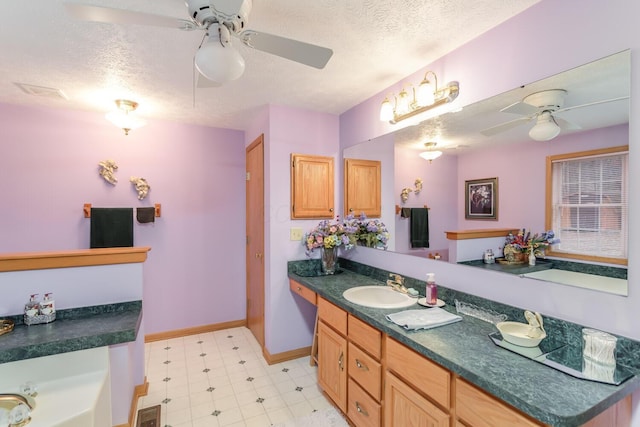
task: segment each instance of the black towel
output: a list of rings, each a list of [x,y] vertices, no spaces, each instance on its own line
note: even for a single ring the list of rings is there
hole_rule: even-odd
[[[125,247],[133,247],[133,208],[91,208],[90,248]]]
[[[410,219],[410,232],[411,248],[429,248],[429,236],[428,213],[428,208],[411,208]]]
[[[411,216],[411,208],[408,208],[405,207],[401,208],[401,217],[404,218],[410,218]]]
[[[136,209],[136,218],[139,223],[151,223],[155,221],[155,207],[140,207]]]

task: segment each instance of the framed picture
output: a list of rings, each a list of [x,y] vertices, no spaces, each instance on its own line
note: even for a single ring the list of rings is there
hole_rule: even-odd
[[[465,219],[479,219],[498,220],[498,177],[465,181]]]

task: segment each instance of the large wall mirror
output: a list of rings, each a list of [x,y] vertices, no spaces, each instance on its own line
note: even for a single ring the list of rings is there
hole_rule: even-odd
[[[547,156],[625,145],[629,145],[630,52],[626,50],[467,106],[461,110],[445,114],[345,149],[343,157],[377,160],[382,160],[382,219],[391,233],[388,250],[423,257],[433,257],[437,252],[444,261],[460,262],[458,255],[450,253],[451,242],[445,232],[459,230],[525,228],[534,232],[545,232],[545,173]],[[465,182],[497,178],[497,214],[491,219],[470,219],[465,217]],[[546,93],[542,101],[557,103],[552,119],[560,126],[560,134],[548,140],[534,140],[530,134],[532,127],[544,119],[522,101],[529,96],[541,92]],[[429,248],[415,249],[410,246],[409,221],[397,214],[397,208],[429,207]],[[430,162],[418,155],[429,150],[439,150],[443,154]],[[410,189],[405,202],[400,199],[403,189]],[[422,189],[416,193],[415,182],[422,180]],[[477,258],[482,259],[482,249],[478,248]],[[626,280],[623,292],[615,292],[626,295]],[[426,147],[432,141],[438,145]]]

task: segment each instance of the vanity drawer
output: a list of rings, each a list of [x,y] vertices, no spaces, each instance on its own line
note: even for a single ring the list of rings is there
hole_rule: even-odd
[[[293,279],[289,279],[291,291],[299,295],[314,305],[317,305],[317,294],[299,283]]]
[[[319,296],[318,301],[318,316],[320,320],[334,328],[337,331],[346,336],[347,334],[347,313],[343,310]]]
[[[381,360],[381,342],[382,336],[381,332],[357,318],[349,314],[348,321],[349,339],[370,354],[377,360]]]
[[[361,386],[371,394],[375,400],[381,401],[381,364],[368,355],[353,343],[349,343],[348,348],[348,375],[352,378]]]
[[[457,377],[455,386],[456,390],[456,414],[462,421],[476,427],[489,427],[499,425],[518,427],[539,427],[543,425],[535,422],[504,403],[464,381]]]
[[[406,382],[444,408],[450,408],[450,384],[451,380],[449,371],[394,340],[386,336],[386,351],[387,369],[394,372]]]
[[[347,415],[356,427],[379,427],[381,424],[381,405],[376,402],[354,381],[350,377],[348,384],[348,400]]]

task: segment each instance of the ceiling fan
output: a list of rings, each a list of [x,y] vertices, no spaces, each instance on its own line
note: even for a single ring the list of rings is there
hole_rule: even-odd
[[[73,17],[79,20],[120,24],[134,24],[167,27],[188,31],[195,30],[205,30],[207,40],[199,47],[194,59],[195,67],[202,76],[209,80],[208,84],[199,82],[199,86],[218,86],[238,78],[243,74],[245,67],[244,59],[232,44],[232,36],[248,47],[285,58],[302,64],[320,69],[324,68],[334,52],[331,49],[279,36],[247,29],[248,17],[252,7],[252,0],[185,0],[189,18],[183,19],[143,12],[76,3],[65,3],[66,10]]]
[[[621,97],[591,102],[580,105],[563,107],[567,91],[563,89],[553,89],[532,93],[523,99],[500,110],[502,112],[522,115],[522,117],[482,130],[481,134],[489,137],[535,120],[535,125],[529,130],[529,136],[533,139],[539,141],[551,140],[560,134],[561,130],[572,130],[581,129],[581,127],[558,116],[556,114],[571,110],[625,99],[629,97]]]

